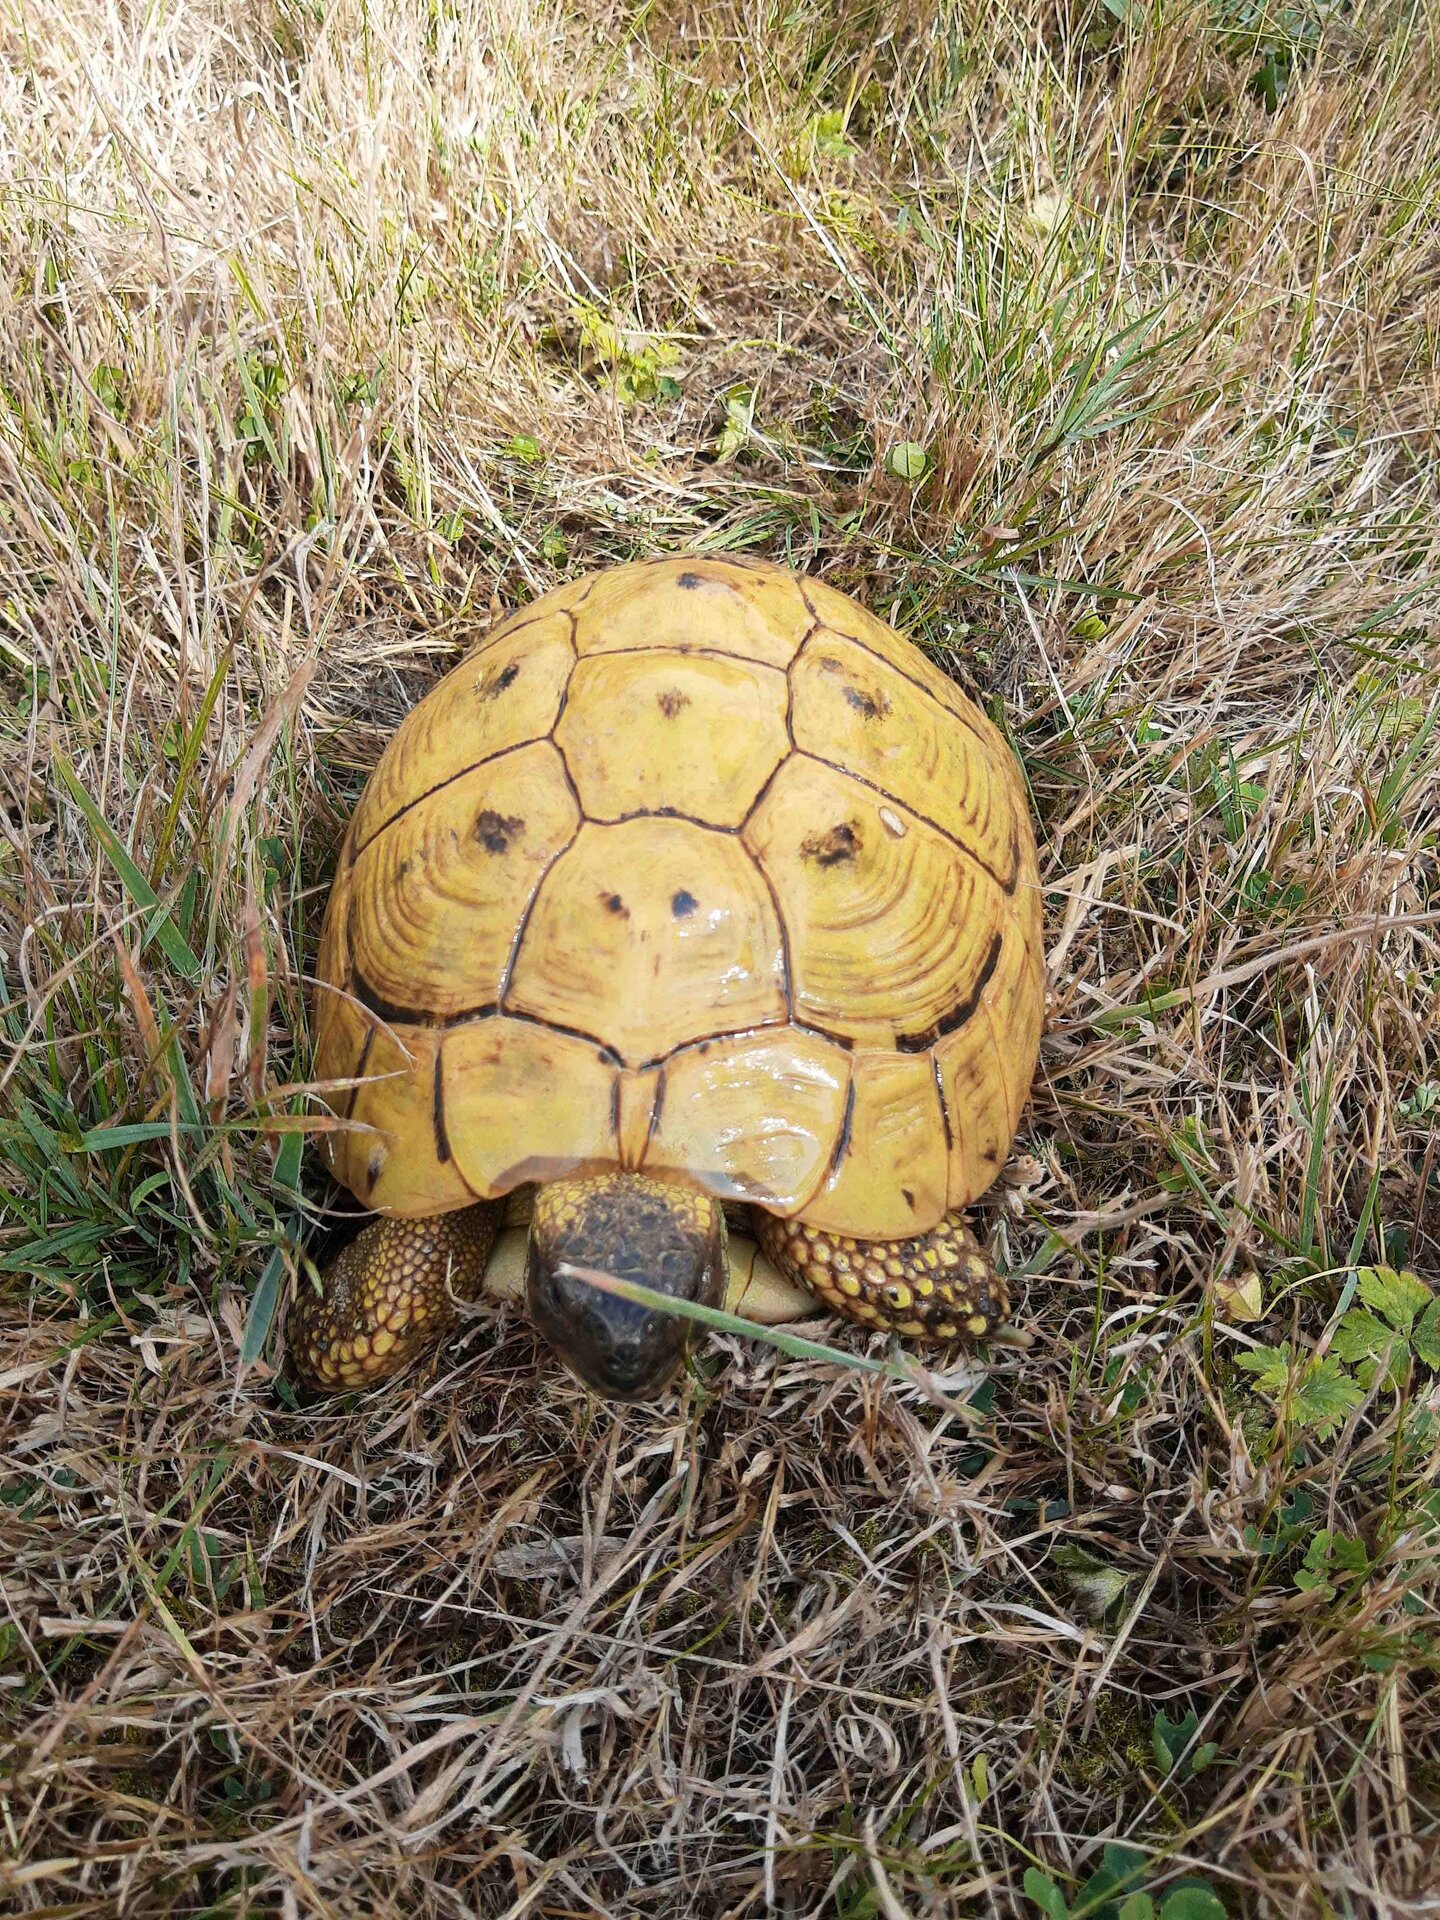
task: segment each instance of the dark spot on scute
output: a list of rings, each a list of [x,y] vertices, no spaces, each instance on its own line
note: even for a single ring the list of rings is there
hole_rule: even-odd
[[[870,722],[890,713],[890,703],[883,693],[872,694],[852,684],[844,686],[844,696],[848,704]]]
[[[367,1190],[372,1191],[378,1180],[383,1169],[385,1158],[385,1153],[383,1148],[377,1146],[372,1152],[366,1170]]]
[[[513,660],[496,674],[485,676],[478,685],[477,690],[478,697],[489,700],[493,699],[510,687],[519,676],[521,666]]]
[[[689,696],[680,690],[671,688],[661,691],[657,697],[657,703],[663,715],[667,718],[675,718],[683,708],[690,704]]]
[[[602,896],[605,907],[611,914],[628,916],[628,911],[621,896],[615,893]]]
[[[671,904],[673,915],[677,918],[686,918],[696,909],[698,903],[695,897],[686,890],[682,889],[673,895]]]
[[[915,1207],[915,1200],[913,1192],[910,1189],[902,1187],[902,1195],[908,1207],[913,1211]]]
[[[801,848],[802,856],[824,867],[831,867],[844,862],[853,862],[861,846],[861,838],[855,822],[840,823],[823,833],[813,835],[803,842]]]
[[[473,836],[488,853],[498,856],[506,854],[511,848],[517,836],[523,833],[526,821],[521,817],[506,817],[492,809],[485,809],[477,816]]]
[[[407,856],[401,860],[398,870],[398,878],[403,881],[408,875],[411,869],[411,859]]]
[[[700,587],[704,584],[702,576],[691,571],[681,572],[677,579],[677,584],[681,589],[692,590]]]

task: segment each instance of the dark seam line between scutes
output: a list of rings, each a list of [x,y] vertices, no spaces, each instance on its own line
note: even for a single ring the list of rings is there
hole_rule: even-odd
[[[572,844],[580,829],[588,820],[577,785],[563,750],[558,741],[551,736],[551,742],[554,746],[561,765],[563,779],[575,805],[578,817],[574,836],[569,844]]]
[[[648,1152],[657,1132],[666,1095],[667,1085],[666,1065],[662,1063],[658,1068],[656,1090],[648,1122],[645,1148],[640,1157],[639,1169],[643,1169]]]
[[[749,828],[756,814],[764,803],[780,773],[793,757],[795,750],[792,743],[791,750],[782,756],[766,778],[751,804],[739,826],[734,831],[743,837]],[[758,863],[759,857],[746,841],[746,849]]]
[[[439,1016],[430,1011],[401,1005],[388,1000],[373,987],[356,964],[352,961],[354,996],[366,1010],[385,1026],[408,1026],[439,1031],[451,1024],[460,1024],[482,1012],[494,1010],[493,1005],[456,1016]]]
[[[504,1017],[580,1040],[595,1049],[601,1064],[616,1069],[622,1069],[626,1063],[614,1048],[591,1033],[517,1009],[508,1008],[503,1010]]]
[[[531,602],[530,607],[520,609],[500,622],[469,649],[450,671],[456,671],[470,659],[482,657],[491,647],[549,619],[556,617],[556,612],[565,613],[564,609],[536,613],[532,610],[539,602]]]
[[[638,819],[674,819],[693,825],[705,831],[732,837],[739,836],[743,830],[743,823],[731,826],[709,822],[672,807],[638,808],[626,813],[608,818],[587,816],[587,821],[598,826],[625,824]]]
[[[452,1155],[445,1117],[442,1072],[441,1045],[437,1044],[433,1076],[432,1121],[438,1159],[443,1165],[451,1161]]]
[[[739,1028],[719,1030],[679,1044],[664,1056],[656,1056],[638,1064],[633,1071],[651,1071],[659,1069],[663,1075],[666,1067],[680,1055],[725,1040],[754,1038],[786,1028],[820,1039],[846,1053],[853,1053],[856,1042],[848,1036],[830,1032],[791,1016],[756,1023]]]
[[[734,1029],[721,1029],[678,1044],[665,1055],[652,1057],[637,1064],[633,1070],[643,1072],[658,1069],[662,1071],[679,1055],[705,1047],[719,1041],[755,1036],[793,1024],[786,1015]]]
[[[497,1011],[506,1012],[505,1001],[513,981],[513,976],[523,941],[545,882],[563,856],[574,847],[584,822],[583,812],[567,842],[555,852],[538,877],[529,898],[522,909],[518,925],[502,974],[495,1005]]]
[[[579,657],[572,638],[572,651],[576,654],[561,689],[555,715],[546,737],[552,740],[563,762],[565,757],[563,749],[555,737],[562,721],[568,704],[572,680],[579,664]]]
[[[949,1159],[953,1156],[955,1141],[941,1066],[938,1056],[932,1053],[931,1058],[933,1072],[939,1099],[947,1153],[947,1208],[948,1204]]]
[[[1013,897],[1019,881],[1019,865],[1017,857],[1011,877],[1007,881],[982,857],[957,836],[932,818],[905,802],[866,776],[808,749],[796,748],[797,754],[855,781],[881,796],[883,802],[893,810],[902,810],[938,833],[991,879],[1007,897]],[[1012,848],[1016,844],[1014,827],[1012,822]]]
[[[360,1088],[360,1083],[365,1077],[365,1071],[376,1030],[374,1026],[367,1027],[353,1077],[355,1082],[346,1092],[342,1117],[348,1120],[353,1117],[354,1109]],[[359,998],[358,992],[354,997]]]
[[[678,640],[661,640],[653,644],[608,648],[598,648],[577,657],[577,664],[600,661],[611,658],[652,655],[669,652],[685,658],[708,658],[744,667],[753,667],[781,677],[787,676],[788,669],[743,653],[730,652],[720,648],[692,644]]]
[[[829,624],[818,612],[802,585],[800,594],[818,627],[823,627],[831,634],[856,646],[882,665],[891,669],[920,691],[943,713],[960,723],[978,740],[987,745],[984,735],[971,719],[962,713],[954,713],[937,694],[916,675],[888,658],[859,636]],[[969,697],[957,683],[901,633],[895,637],[915,649],[917,655],[950,685],[961,699],[969,701]],[[812,635],[806,635],[805,645]]]
[[[445,1136],[445,1151],[441,1158],[449,1163],[453,1171],[475,1204],[494,1205],[494,1199],[487,1199],[479,1193],[469,1180],[464,1170],[451,1154],[447,1129]],[[444,1068],[442,1039],[437,1043],[435,1067],[436,1095],[436,1106],[443,1124],[443,1096],[442,1077]]]
[[[968,1022],[980,1006],[984,991],[995,971],[1003,948],[1003,936],[997,933],[992,939],[988,955],[972,990],[965,999],[956,1003],[947,1014],[922,1031],[914,1034],[897,1034],[894,1043],[897,1052],[911,1054],[927,1051],[939,1041]]]
[[[847,1154],[851,1144],[856,1100],[856,1085],[854,1069],[852,1065],[839,1135],[827,1166],[825,1175],[817,1191],[827,1189],[832,1185]]]

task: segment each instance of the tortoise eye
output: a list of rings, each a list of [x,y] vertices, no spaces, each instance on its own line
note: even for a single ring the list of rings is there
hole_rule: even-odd
[[[670,1248],[663,1253],[657,1263],[652,1284],[671,1294],[686,1294],[693,1278],[696,1262],[693,1250],[678,1248]]]

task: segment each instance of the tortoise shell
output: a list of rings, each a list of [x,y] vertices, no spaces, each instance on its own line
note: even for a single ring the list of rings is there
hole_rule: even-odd
[[[370,1208],[404,1217],[440,1213],[584,1167],[683,1176],[721,1196],[862,1239],[920,1234],[988,1188],[1003,1165],[1034,1073],[1043,1007],[1041,910],[1034,840],[1021,773],[1001,733],[949,679],[895,631],[825,584],[750,560],[690,557],[625,565],[564,584],[500,626],[407,716],[375,769],[351,822],[329,904],[319,960],[317,1072],[352,1125],[326,1135],[334,1175]]]

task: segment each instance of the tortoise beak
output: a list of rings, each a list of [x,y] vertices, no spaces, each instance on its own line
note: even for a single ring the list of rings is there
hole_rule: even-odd
[[[533,1238],[527,1265],[527,1296],[532,1318],[562,1360],[592,1391],[612,1400],[641,1403],[658,1397],[682,1366],[693,1329],[683,1317],[609,1293],[569,1264],[548,1265],[539,1255]],[[711,1303],[723,1293],[723,1260],[715,1273],[700,1265],[681,1283],[663,1286],[669,1296]],[[645,1275],[643,1283],[654,1287],[656,1280]]]
[[[551,1285],[557,1324],[545,1329],[556,1352],[586,1385],[604,1397],[631,1403],[657,1398],[678,1371],[686,1352],[688,1328],[681,1318],[613,1296],[567,1268],[554,1276]]]

